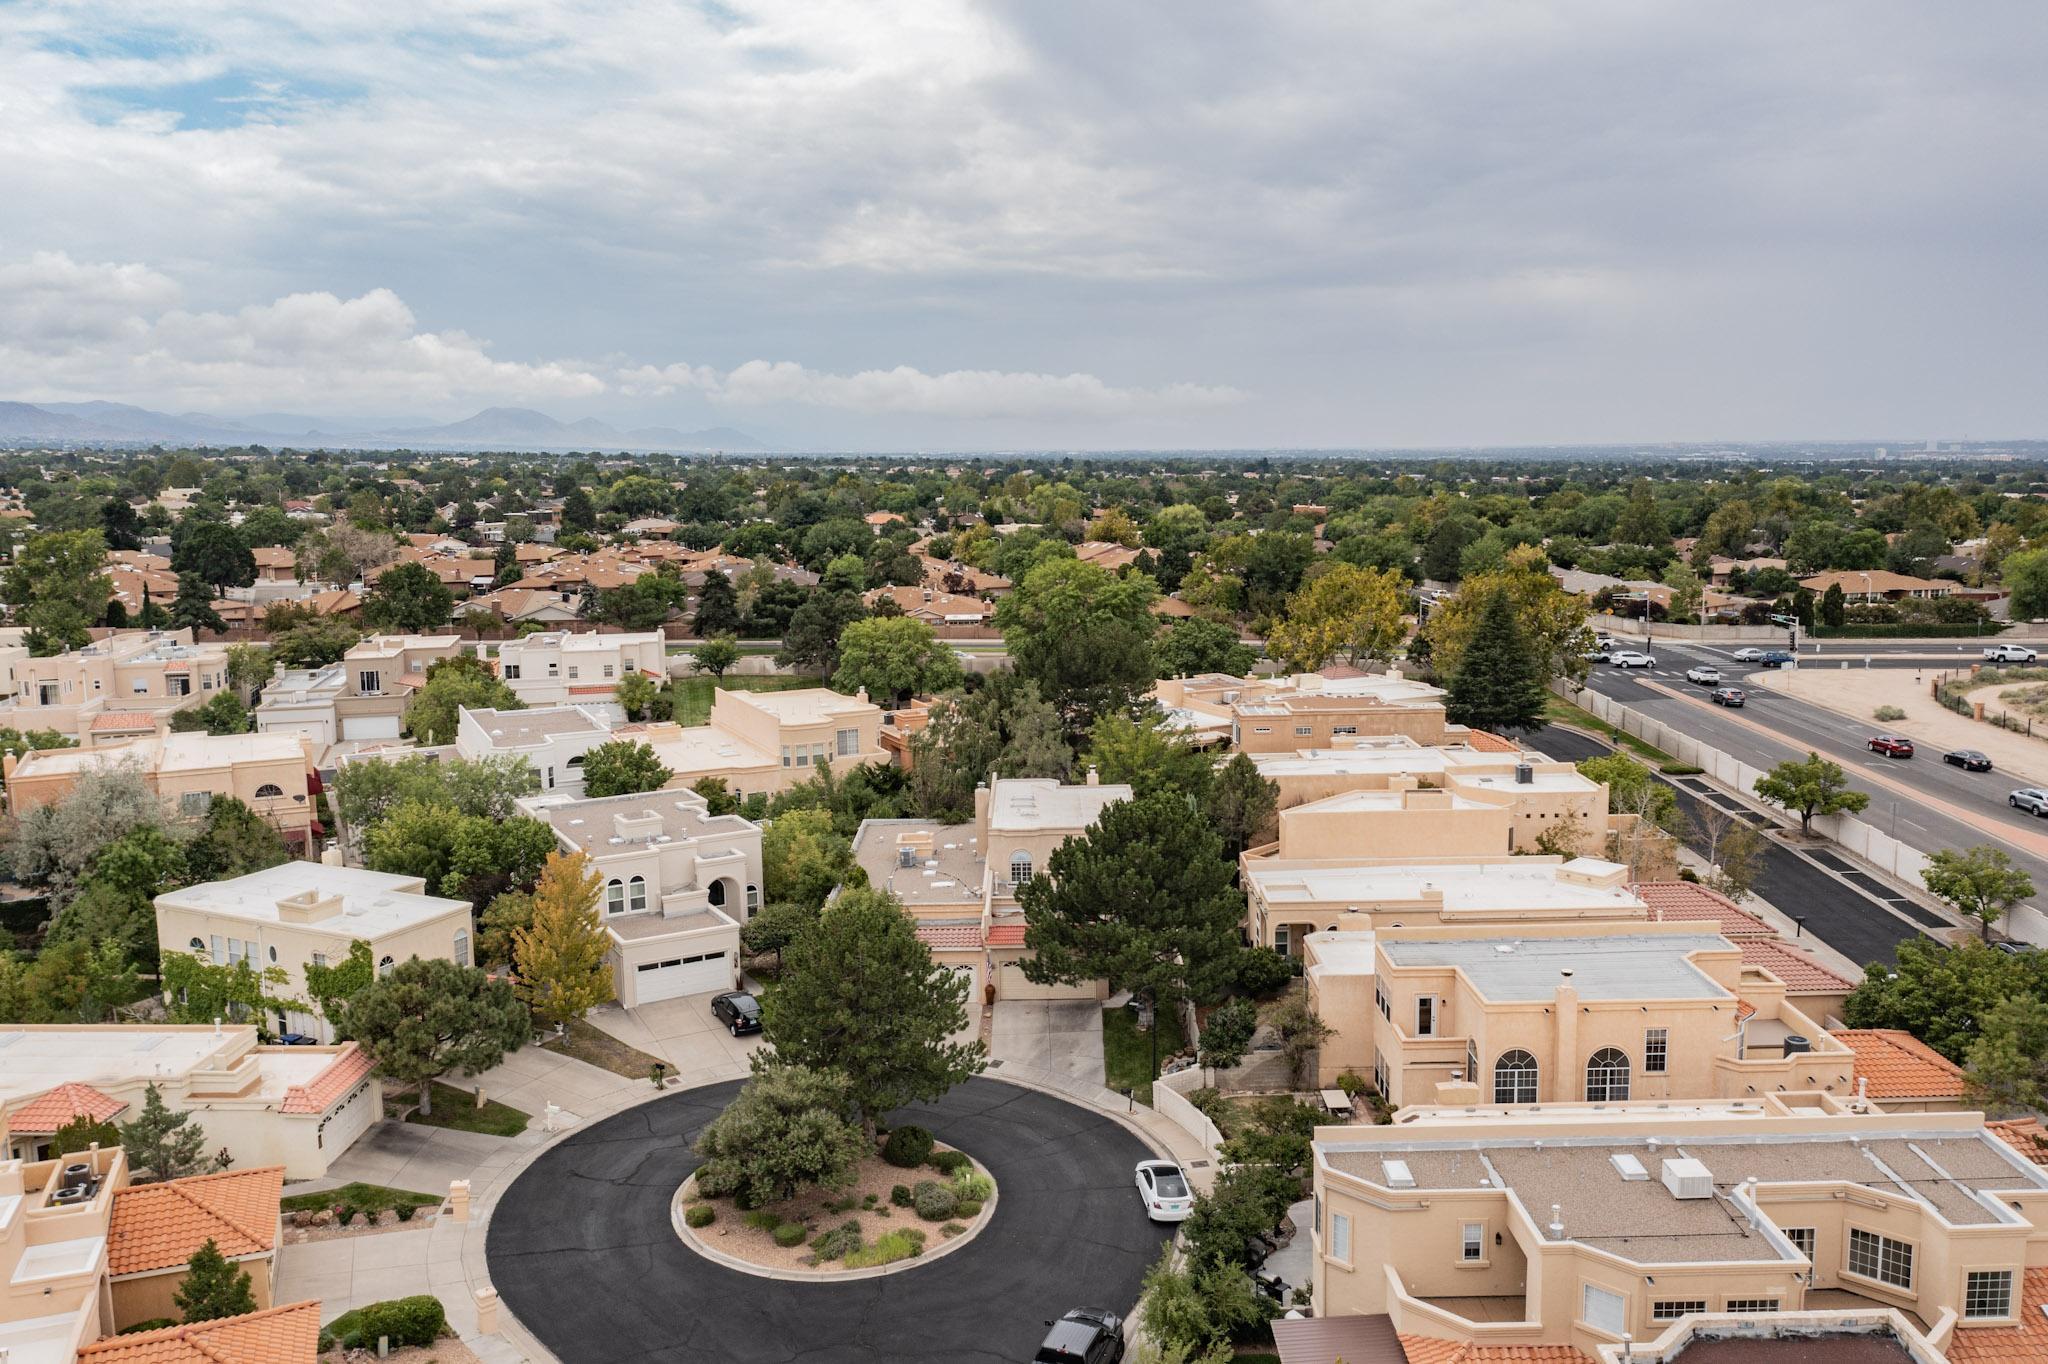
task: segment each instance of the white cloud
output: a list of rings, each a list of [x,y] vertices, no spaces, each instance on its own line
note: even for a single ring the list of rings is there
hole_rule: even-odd
[[[718,403],[761,408],[789,404],[867,415],[909,415],[974,420],[1003,419],[1081,420],[1190,412],[1240,402],[1246,395],[1231,387],[1177,384],[1156,388],[1115,387],[1093,375],[967,370],[930,374],[909,366],[847,374],[824,373],[790,361],[751,360],[723,374],[709,368],[682,365],[626,371],[619,376],[625,392],[658,394],[693,390]]]

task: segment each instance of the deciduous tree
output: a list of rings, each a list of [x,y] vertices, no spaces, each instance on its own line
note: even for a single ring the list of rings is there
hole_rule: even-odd
[[[2027,872],[2014,865],[2008,853],[1981,843],[1966,850],[1940,849],[1930,853],[1921,874],[1927,889],[1966,917],[1978,921],[1982,938],[1988,942],[1990,928],[2013,907],[2035,895],[2035,886]]]
[[[598,919],[597,906],[602,878],[581,852],[550,853],[532,896],[533,906],[530,925],[511,931],[518,992],[536,1017],[560,1030],[595,1007],[614,999],[612,975],[607,962],[611,940]]]
[[[374,629],[416,633],[431,631],[447,625],[453,602],[453,594],[434,573],[421,564],[408,562],[394,565],[380,574],[364,593],[361,608],[362,620]]]
[[[839,664],[831,682],[834,689],[849,695],[865,687],[871,698],[885,705],[918,694],[936,693],[960,686],[963,673],[956,653],[937,640],[930,625],[907,617],[860,619],[846,626],[839,639]]]
[[[1287,601],[1285,616],[1268,635],[1268,651],[1294,669],[1315,671],[1337,657],[1352,663],[1392,658],[1406,634],[1406,590],[1398,573],[1334,562]]]
[[[1082,734],[1100,715],[1133,709],[1155,680],[1151,642],[1158,624],[1149,611],[1157,586],[1142,573],[1116,579],[1098,566],[1069,559],[1055,559],[1031,569],[1013,591],[998,603],[996,616],[1016,671],[1061,713],[1070,735]]]
[[[588,750],[583,763],[584,789],[586,796],[594,798],[659,790],[673,777],[649,744],[628,739],[615,739]]]
[[[474,658],[466,655],[439,661],[429,666],[423,684],[405,713],[406,730],[422,745],[444,745],[453,742],[461,709],[524,709],[524,704],[515,693]]]
[[[1802,833],[1810,833],[1810,820],[1816,816],[1859,812],[1868,806],[1868,794],[1848,788],[1845,770],[1838,764],[1811,751],[1806,760],[1783,760],[1755,782],[1754,791],[1759,799],[1778,805],[1800,816]]]

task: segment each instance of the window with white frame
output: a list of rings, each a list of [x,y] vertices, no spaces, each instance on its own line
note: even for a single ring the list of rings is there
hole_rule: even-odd
[[[811,751],[808,745],[796,745],[795,765],[799,767],[809,767],[811,760]]]
[[[222,935],[210,935],[210,956],[215,965],[225,965],[227,961],[226,940]]]
[[[373,670],[360,670],[358,677],[358,692],[364,695],[375,695],[381,693],[381,675],[379,671]]]
[[[1627,1328],[1626,1311],[1626,1298],[1621,1294],[1592,1283],[1582,1283],[1581,1320],[1591,1327],[1619,1337]]]
[[[760,893],[759,886],[755,884],[748,884],[745,888],[745,909],[750,916],[758,910],[760,902]]]
[[[1021,885],[1031,880],[1033,875],[1033,862],[1029,852],[1017,851],[1011,857],[1009,867],[1010,880],[1013,884]]]
[[[516,680],[521,680],[521,672],[520,665],[516,663],[503,663],[501,670],[503,679],[507,681]]]
[[[387,978],[395,967],[395,961],[393,957],[387,955],[380,960],[377,967],[377,974],[379,978]]]
[[[1331,1230],[1329,1252],[1329,1257],[1340,1262],[1349,1263],[1351,1259],[1351,1227],[1349,1215],[1332,1212],[1330,1220]]]
[[[1485,1233],[1485,1223],[1468,1223],[1461,1224],[1461,1261],[1467,1263],[1484,1261]]]
[[[602,666],[602,676],[606,679],[611,679],[615,677],[616,669],[614,664],[607,663]]]
[[[259,786],[254,793],[256,799],[281,799],[284,794],[282,787],[274,783],[266,783]]]
[[[1668,1068],[1668,1030],[1664,1028],[1649,1028],[1645,1033],[1643,1070],[1645,1074],[1665,1074]]]
[[[2014,1275],[2011,1270],[1971,1271],[1966,1276],[1963,1314],[1965,1318],[2003,1318],[2012,1316],[2013,1282]]]
[[[1687,1315],[1703,1313],[1708,1309],[1705,1300],[1657,1300],[1652,1303],[1651,1316],[1654,1321],[1672,1321]]]
[[[1591,1102],[1619,1102],[1627,1100],[1630,1094],[1630,1062],[1625,1054],[1614,1048],[1600,1048],[1589,1058],[1586,1070],[1586,1101]]]
[[[202,956],[206,954],[207,948],[205,941],[195,936],[189,941],[189,950],[195,956]]]
[[[1771,1313],[1779,1310],[1780,1300],[1775,1298],[1730,1298],[1725,1301],[1724,1311],[1733,1314]]]
[[[311,954],[310,961],[313,966],[324,969],[329,964],[325,953],[319,952],[315,952]]]
[[[1290,951],[1290,930],[1286,925],[1274,927],[1273,936],[1274,950],[1284,955]]]
[[[1431,1036],[1435,1033],[1436,1001],[1432,995],[1418,996],[1415,1003],[1416,1032],[1418,1036]]]
[[[1382,1097],[1389,1097],[1389,1072],[1383,1055],[1375,1048],[1373,1067],[1375,1088]]]
[[[624,884],[621,880],[615,878],[606,882],[606,913],[613,915],[624,913],[626,905],[626,894]]]
[[[211,806],[212,793],[203,791],[181,792],[179,803],[181,814],[188,816],[200,816],[205,814]]]
[[[1307,736],[1311,735],[1313,731],[1312,726],[1304,725],[1297,725],[1294,732],[1298,736]]]
[[[647,888],[644,876],[634,875],[628,883],[628,912],[643,912],[647,907]]]
[[[1385,1019],[1391,1022],[1391,1009],[1390,1002],[1384,991],[1384,988],[1376,976],[1374,989],[1375,995],[1375,1006]]]
[[[1847,1271],[1858,1276],[1904,1289],[1911,1289],[1913,1281],[1913,1248],[1911,1244],[1858,1228],[1850,1228],[1848,1236]]]
[[[1504,1053],[1496,1060],[1494,1068],[1494,1103],[1501,1104],[1538,1103],[1539,1081],[1538,1063],[1532,1054],[1520,1049],[1514,1049]]]
[[[1476,1044],[1468,1039],[1466,1054],[1465,1067],[1463,1078],[1468,1082],[1476,1085],[1478,1081]]]
[[[853,756],[860,752],[860,738],[858,728],[843,728],[836,731],[836,752],[838,756]]]
[[[578,665],[570,665],[567,670],[567,676],[569,680],[580,680],[580,669]]]
[[[1810,1260],[1814,1257],[1817,1240],[1816,1228],[1810,1227],[1784,1229],[1783,1234],[1791,1244]]]
[[[790,746],[784,745],[781,750],[781,765],[785,768],[793,766],[793,751]]]
[[[460,966],[466,966],[470,965],[469,944],[469,934],[465,931],[458,931],[454,936],[451,956],[453,961]]]

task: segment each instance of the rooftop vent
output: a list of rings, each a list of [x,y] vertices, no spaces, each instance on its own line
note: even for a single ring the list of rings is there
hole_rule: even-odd
[[[1647,1181],[1649,1176],[1641,1161],[1633,1153],[1620,1152],[1610,1155],[1610,1163],[1623,1180],[1628,1182]]]
[[[1386,1159],[1382,1162],[1387,1188],[1416,1188],[1416,1180],[1407,1163],[1403,1160]]]
[[[1675,1198],[1685,1200],[1711,1199],[1715,1190],[1711,1172],[1697,1159],[1681,1157],[1663,1159],[1661,1167],[1663,1184]]]

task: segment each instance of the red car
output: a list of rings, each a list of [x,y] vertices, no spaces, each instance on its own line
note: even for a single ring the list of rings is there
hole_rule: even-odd
[[[1902,736],[1890,735],[1880,735],[1871,738],[1868,742],[1869,751],[1882,754],[1890,758],[1911,758],[1915,751],[1912,741]]]

